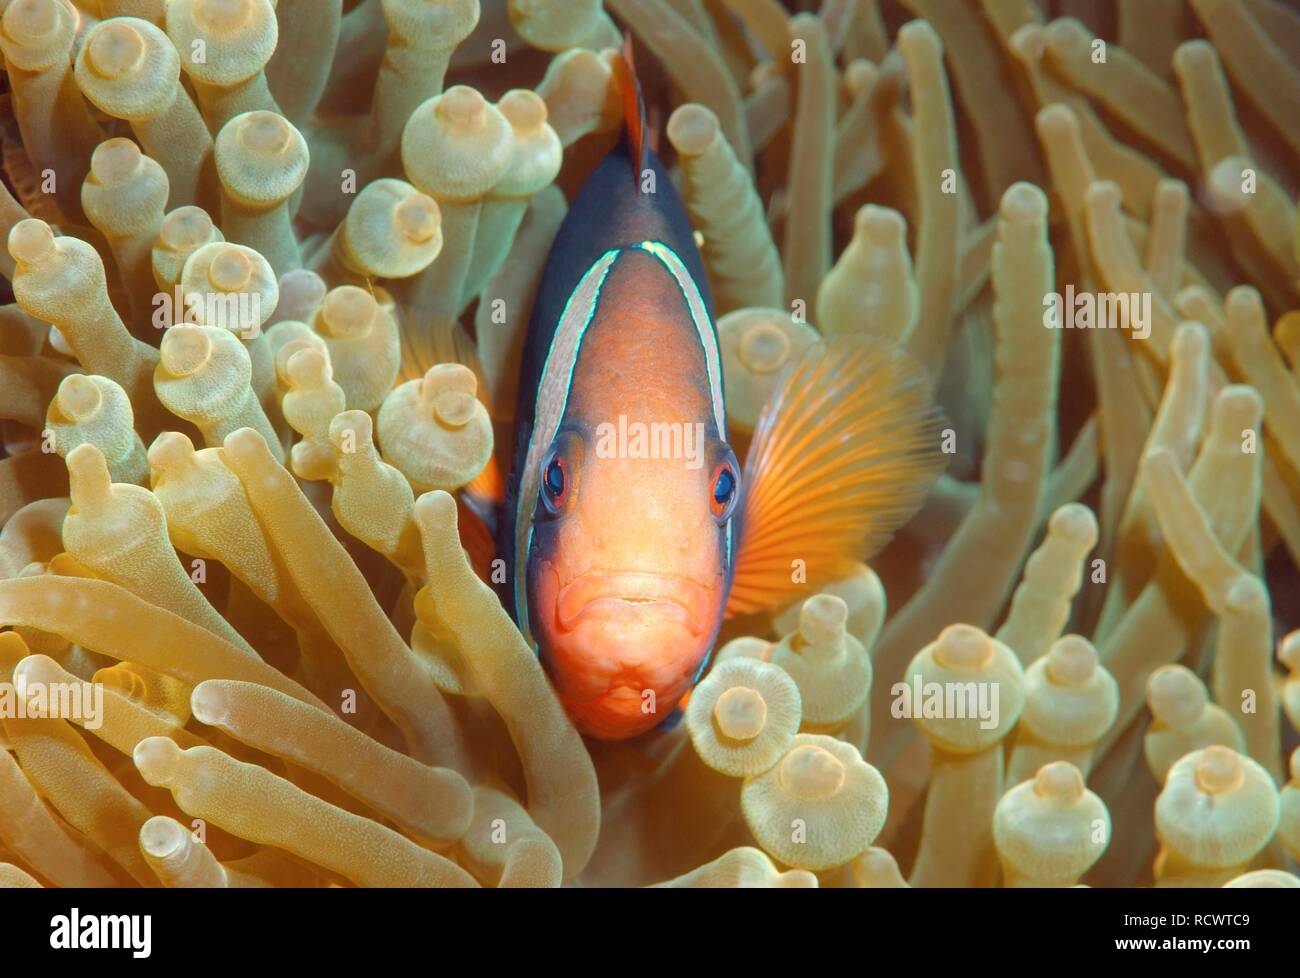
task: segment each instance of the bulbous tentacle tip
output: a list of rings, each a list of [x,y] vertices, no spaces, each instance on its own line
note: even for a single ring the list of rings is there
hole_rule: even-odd
[[[1053,682],[1066,687],[1078,687],[1084,685],[1095,673],[1099,664],[1099,656],[1094,646],[1080,635],[1067,635],[1055,641],[1049,649],[1047,657],[1046,670]]]
[[[1085,790],[1083,777],[1077,767],[1067,762],[1054,762],[1039,769],[1034,779],[1034,791],[1043,799],[1057,806],[1066,807],[1072,804],[1082,797]]]
[[[185,205],[170,212],[166,215],[159,229],[159,243],[178,252],[191,252],[213,241],[214,237],[220,240],[220,232],[206,211],[194,205]]]
[[[1300,630],[1295,630],[1283,637],[1278,646],[1278,660],[1293,672],[1300,672]]]
[[[100,388],[91,377],[80,374],[72,374],[60,383],[56,396],[56,403],[59,410],[71,422],[86,423],[99,413],[103,405],[103,398]]]
[[[794,749],[780,762],[779,773],[780,782],[795,796],[809,800],[829,798],[838,792],[843,785],[846,774],[844,764],[835,755],[823,748],[815,745],[803,745]]]
[[[441,213],[435,200],[425,194],[413,190],[394,207],[393,213],[394,229],[403,237],[414,244],[423,244],[432,240],[441,230]]]
[[[1246,774],[1239,754],[1229,748],[1216,745],[1212,745],[1204,750],[1196,766],[1196,783],[1207,795],[1218,795],[1230,792],[1241,784]]]
[[[147,783],[155,787],[167,787],[176,775],[181,757],[181,749],[171,738],[156,736],[143,739],[135,747],[132,755],[136,768]]]
[[[678,153],[688,156],[698,156],[706,152],[717,138],[721,130],[717,117],[707,106],[697,103],[687,103],[674,110],[667,123],[666,132],[671,143]]]
[[[244,427],[229,433],[225,438],[222,444],[223,451],[234,461],[247,462],[256,460],[260,456],[269,454],[264,437],[252,428]]]
[[[379,308],[373,296],[366,290],[357,286],[345,285],[331,290],[326,296],[320,310],[320,320],[329,335],[341,337],[361,335],[368,331],[375,320]]]
[[[290,387],[294,389],[314,388],[331,378],[331,369],[328,354],[324,351],[313,347],[299,346],[293,350],[285,363],[284,375]]]
[[[1246,873],[1231,880],[1224,884],[1224,888],[1295,888],[1300,889],[1300,877],[1286,871],[1274,869],[1264,869]]]
[[[738,352],[741,360],[754,373],[769,374],[776,372],[790,360],[792,344],[785,331],[773,322],[761,321],[751,326],[742,337]]]
[[[185,847],[189,833],[179,822],[167,816],[154,816],[146,821],[140,828],[139,841],[141,849],[146,855],[158,859],[166,859],[182,852]]]
[[[865,242],[880,247],[896,246],[905,239],[907,228],[906,218],[894,209],[874,204],[865,204],[856,212],[854,225],[855,237],[859,237]]]
[[[935,646],[934,658],[938,664],[958,670],[967,671],[976,671],[992,660],[994,652],[989,636],[979,629],[968,625],[958,624],[946,627],[940,634]]]
[[[190,698],[191,712],[199,722],[213,726],[218,726],[224,721],[228,708],[228,702],[224,690],[219,682],[207,681],[195,686]]]
[[[47,42],[59,28],[63,20],[63,10],[58,0],[17,0],[8,6],[4,12],[2,24],[5,36],[18,44],[33,46]]]
[[[97,146],[91,157],[91,173],[100,183],[111,184],[123,182],[136,173],[140,167],[144,157],[136,143],[130,139],[117,137],[103,141]]]
[[[1043,223],[1046,219],[1048,211],[1047,197],[1039,187],[1026,182],[1019,182],[1012,185],[1003,195],[1000,205],[999,214],[1002,219],[1015,224],[1034,225]]]
[[[194,446],[189,437],[182,433],[173,431],[163,431],[157,436],[148,448],[147,456],[155,482],[171,472],[179,470],[187,461],[192,460],[195,450]]]
[[[143,62],[146,51],[146,41],[137,26],[131,23],[114,21],[103,25],[95,32],[86,48],[86,64],[98,75],[106,79],[120,78],[137,69]]]
[[[1154,671],[1148,681],[1148,703],[1154,716],[1162,722],[1174,727],[1185,727],[1195,722],[1201,715],[1208,702],[1208,693],[1200,679],[1191,671],[1180,665],[1168,665]]]
[[[847,603],[839,596],[828,594],[819,594],[811,597],[803,604],[799,616],[798,631],[802,639],[810,645],[821,647],[835,646],[843,642],[849,613]]]
[[[1075,544],[1084,549],[1090,549],[1097,542],[1099,530],[1096,518],[1091,509],[1080,503],[1071,503],[1058,508],[1051,516],[1048,526],[1049,533],[1063,540]]]
[[[760,692],[748,687],[731,687],[719,696],[714,708],[714,722],[721,734],[730,739],[740,741],[752,741],[761,731],[766,721],[767,705]]]
[[[83,442],[66,455],[65,460],[68,470],[71,495],[74,507],[80,512],[95,512],[107,505],[112,491],[112,480],[106,460],[101,450],[90,442]]]
[[[27,218],[14,225],[9,234],[8,245],[10,254],[19,265],[36,263],[50,256],[56,247],[53,231],[45,221],[35,218]]]
[[[362,453],[373,449],[373,420],[367,412],[357,410],[343,411],[332,419],[329,426],[329,436],[332,443],[341,450],[346,444],[353,445],[350,451]]]
[[[455,499],[450,493],[443,490],[435,489],[421,494],[416,498],[415,505],[418,511],[433,519],[444,519],[449,515],[454,516],[456,509]]]

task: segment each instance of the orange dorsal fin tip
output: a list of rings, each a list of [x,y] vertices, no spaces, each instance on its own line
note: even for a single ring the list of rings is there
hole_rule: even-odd
[[[624,123],[628,141],[629,153],[635,165],[634,179],[639,187],[641,173],[645,167],[646,132],[645,111],[634,63],[631,36],[626,34],[618,66],[619,81],[624,109]]]
[[[779,607],[853,571],[855,564],[870,557],[916,512],[945,463],[940,446],[942,416],[931,400],[925,371],[903,351],[884,339],[864,335],[828,338],[814,345],[782,375],[760,414],[745,467],[734,576],[727,609],[728,616]]]

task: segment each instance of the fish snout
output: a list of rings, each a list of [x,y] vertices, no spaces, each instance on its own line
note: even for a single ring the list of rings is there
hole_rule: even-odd
[[[714,639],[721,615],[721,586],[712,589],[682,576],[657,573],[621,572],[581,575],[556,592],[552,628],[541,643],[543,660],[566,710],[582,733],[604,739],[620,739],[643,732],[663,723],[689,688]]]

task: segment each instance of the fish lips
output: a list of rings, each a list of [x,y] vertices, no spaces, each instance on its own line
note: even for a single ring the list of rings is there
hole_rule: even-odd
[[[646,572],[589,572],[576,578],[561,588],[556,600],[556,621],[561,632],[570,632],[581,622],[587,620],[642,620],[648,615],[679,622],[692,636],[701,636],[711,624],[711,593],[707,587],[681,575]]]

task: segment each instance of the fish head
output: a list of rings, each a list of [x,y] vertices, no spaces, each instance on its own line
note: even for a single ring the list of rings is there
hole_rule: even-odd
[[[608,251],[588,269],[564,305],[541,371],[527,451],[521,471],[515,546],[522,563],[515,580],[516,606],[565,709],[581,732],[606,740],[629,737],[663,723],[698,676],[715,640],[726,606],[733,538],[731,515],[741,494],[739,465],[728,443],[716,331],[692,277],[675,252],[661,244],[645,241]]]
[[[668,418],[614,418],[593,426],[562,428],[541,461],[539,503],[528,575],[531,624],[543,662],[566,709],[581,731],[606,740],[631,736],[662,723],[696,679],[716,639],[725,607],[729,570],[731,519],[740,491],[740,471],[733,451],[709,423]]]

